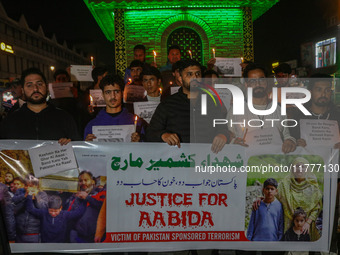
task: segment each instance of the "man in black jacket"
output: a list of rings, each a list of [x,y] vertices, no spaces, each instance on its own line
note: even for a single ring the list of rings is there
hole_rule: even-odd
[[[38,69],[34,68],[26,69],[22,74],[21,80],[23,87],[23,92],[26,99],[27,103],[7,117],[1,124],[0,131],[0,135],[2,139],[19,139],[42,140],[58,140],[61,145],[65,145],[72,140],[80,140],[75,122],[69,114],[47,103],[46,99],[48,92],[45,75]]]
[[[223,148],[227,141],[228,131],[226,127],[220,128],[221,127],[212,128],[213,119],[224,119],[226,115],[226,110],[222,107],[214,106],[211,100],[207,100],[207,107],[208,111],[207,115],[201,115],[201,109],[200,90],[197,86],[193,85],[196,80],[196,84],[201,85],[199,80],[202,76],[200,64],[193,60],[184,60],[179,70],[181,77],[182,86],[177,93],[169,97],[158,106],[151,120],[150,125],[147,130],[147,141],[152,142],[165,142],[173,146],[177,145],[179,148],[181,143],[187,143],[191,142],[200,143],[212,143],[212,151],[217,153]],[[207,130],[208,124],[211,129]]]

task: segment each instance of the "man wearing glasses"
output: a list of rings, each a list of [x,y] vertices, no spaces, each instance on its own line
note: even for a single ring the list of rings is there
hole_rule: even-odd
[[[277,128],[283,141],[282,150],[285,154],[294,151],[296,147],[296,141],[290,134],[288,127],[282,125],[282,121],[286,117],[281,115],[281,110],[279,106],[277,106],[275,111],[268,115],[257,115],[253,113],[248,109],[247,102],[245,102],[245,111],[244,115],[233,115],[233,110],[228,111],[228,120],[232,120],[232,123],[237,123],[239,124],[231,125],[231,121],[228,122],[228,127],[234,136],[233,143],[242,145],[243,146],[247,146],[245,139],[244,131],[247,130],[248,132],[260,129],[269,128]],[[269,98],[268,94],[268,90],[270,87],[266,78],[266,72],[264,68],[255,64],[249,64],[244,71],[245,84],[246,88],[253,88],[252,98],[250,99],[255,109],[264,111],[272,108],[272,102]],[[251,120],[252,125],[249,125],[249,120]],[[246,123],[244,125],[239,123]]]

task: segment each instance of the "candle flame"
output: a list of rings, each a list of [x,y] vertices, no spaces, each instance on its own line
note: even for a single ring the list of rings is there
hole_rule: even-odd
[[[91,106],[93,103],[93,97],[90,95],[89,94]]]
[[[243,64],[244,59],[245,58],[241,57],[241,61]]]
[[[191,50],[189,50],[189,54],[192,54]]]
[[[138,116],[136,114],[135,119],[135,123],[138,119]]]
[[[161,95],[162,93],[162,89],[160,87],[159,91]]]
[[[157,56],[156,50],[155,52],[153,49],[153,52],[154,56]]]
[[[94,58],[93,57],[93,56],[90,57],[91,59],[92,62]]]
[[[215,49],[213,47],[212,51],[215,53]]]

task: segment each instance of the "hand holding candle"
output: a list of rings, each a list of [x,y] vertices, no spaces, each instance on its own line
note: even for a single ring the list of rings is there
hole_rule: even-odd
[[[136,133],[137,125],[138,117],[136,114],[134,122],[134,129]]]
[[[93,105],[94,107],[93,98],[90,94],[89,96],[90,102],[90,106],[89,104],[88,109],[89,113],[93,113],[94,112]]]

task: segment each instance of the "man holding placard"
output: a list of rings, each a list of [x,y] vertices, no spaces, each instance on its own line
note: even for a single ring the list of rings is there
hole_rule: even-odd
[[[311,91],[311,100],[305,105],[307,109],[313,115],[306,116],[300,111],[294,107],[292,110],[292,114],[291,118],[297,121],[300,124],[292,129],[292,134],[297,140],[297,145],[304,147],[307,145],[322,146],[320,145],[329,146],[333,146],[335,143],[335,148],[340,148],[339,130],[340,116],[340,111],[331,103],[332,89],[332,80],[331,76],[322,74],[316,74],[311,76],[308,89]]]
[[[100,85],[106,105],[106,108],[101,110],[98,114],[95,119],[91,120],[87,125],[84,132],[84,137],[85,141],[107,141],[136,142],[140,142],[140,133],[144,133],[141,121],[136,119],[133,114],[129,113],[127,109],[123,107],[123,101],[124,81],[117,75],[108,75],[102,79]]]
[[[272,144],[276,142],[277,138],[280,140],[283,139],[282,147],[282,152],[287,153],[294,151],[296,147],[296,140],[291,136],[287,127],[281,125],[281,121],[285,118],[281,114],[281,110],[279,106],[277,106],[275,111],[268,115],[257,115],[250,111],[247,106],[247,102],[244,102],[245,106],[245,111],[244,115],[233,115],[234,108],[228,112],[227,120],[231,120],[228,124],[229,129],[234,135],[233,143],[242,145],[243,146],[248,146],[246,140],[251,141],[251,144],[255,145],[265,144]],[[245,68],[244,75],[246,88],[253,88],[252,97],[252,103],[255,109],[265,111],[272,108],[272,103],[268,96],[268,91],[269,85],[266,76],[266,70],[256,64],[250,64]],[[265,121],[265,118],[271,120],[281,120],[276,122]],[[256,132],[256,135],[252,135],[251,132]],[[249,125],[250,121],[253,125]],[[231,123],[236,123],[232,125]],[[259,126],[261,122],[261,127]]]

